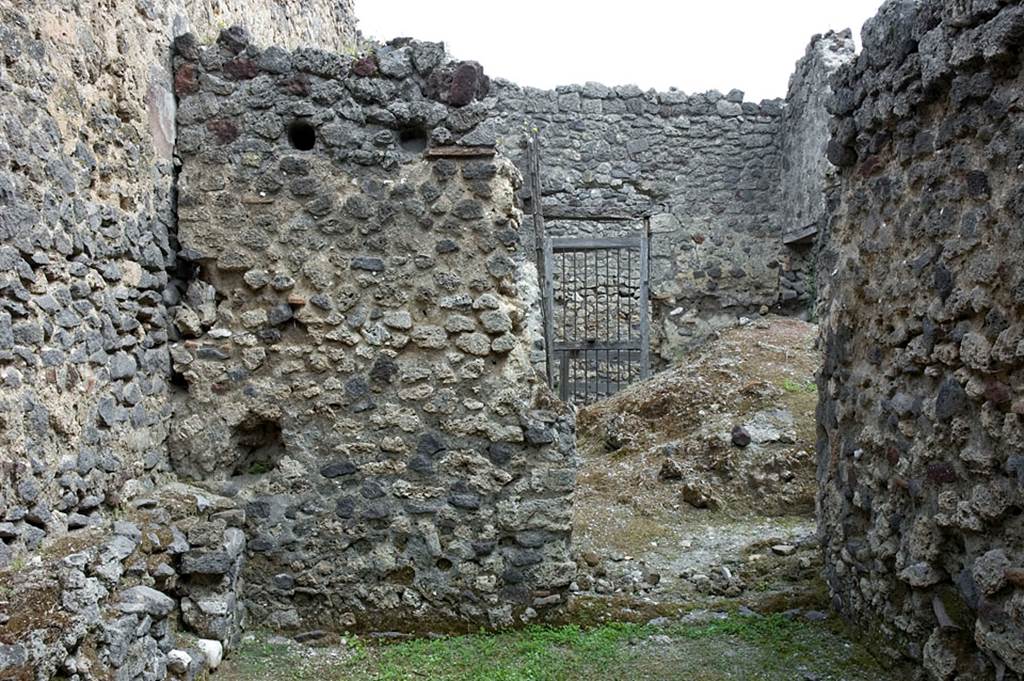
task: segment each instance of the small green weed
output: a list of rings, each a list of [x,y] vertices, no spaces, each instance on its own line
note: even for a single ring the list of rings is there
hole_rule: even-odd
[[[782,386],[783,390],[790,393],[800,393],[807,394],[814,393],[817,389],[815,382],[811,380],[798,381],[790,378],[783,379]]]
[[[248,470],[248,474],[253,475],[262,475],[270,472],[271,468],[267,463],[263,462],[257,461],[250,466]]]

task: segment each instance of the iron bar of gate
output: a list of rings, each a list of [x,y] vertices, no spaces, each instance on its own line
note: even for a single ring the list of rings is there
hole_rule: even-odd
[[[600,335],[604,338],[608,338],[609,333],[608,326],[608,321],[610,317],[608,311],[611,305],[608,295],[608,253],[603,253],[604,257],[604,333]],[[606,348],[604,351],[604,379],[610,383],[612,374],[608,371],[611,366],[611,350]],[[597,375],[600,379],[600,370]],[[612,393],[608,392],[609,396]]]
[[[633,312],[632,289],[633,284],[632,275],[632,251],[625,251],[625,261],[624,268],[625,283],[624,287],[620,293],[620,300],[624,302],[623,329],[623,337],[628,340],[632,339],[633,332],[632,325]],[[631,353],[629,349],[625,351],[624,373],[623,380],[626,381],[630,380],[630,372],[629,370]]]
[[[621,289],[621,250],[616,250],[616,285],[615,289],[616,315],[616,340],[621,342],[621,297],[620,293]],[[621,350],[616,348],[616,382],[621,384],[622,374]]]
[[[583,340],[581,341],[557,341],[556,346],[558,350],[562,350],[578,352],[597,349],[604,350],[624,350],[629,349],[640,350],[638,341],[609,341]]]
[[[564,237],[553,237],[548,240],[553,252],[574,252],[598,250],[629,249],[640,249],[644,240],[642,236],[608,239],[591,239]]]
[[[581,340],[588,340],[590,329],[590,300],[588,256],[587,251],[583,251],[583,286],[582,286],[584,306],[584,321],[582,331]],[[586,402],[589,396],[588,390],[589,388],[589,360],[588,351],[584,348],[582,366],[584,382],[584,402]]]
[[[603,395],[607,396],[611,395],[625,387],[628,387],[629,382],[619,382],[608,379],[603,379],[599,378],[569,381],[566,387],[567,394],[574,394],[578,395],[581,391],[588,395],[591,391],[597,396]]]

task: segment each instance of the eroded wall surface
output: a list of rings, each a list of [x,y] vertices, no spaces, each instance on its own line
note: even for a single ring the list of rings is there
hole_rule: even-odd
[[[249,556],[245,571],[247,608],[260,623],[281,628],[375,628],[411,630],[527,621],[540,609],[560,603],[575,571],[569,556],[571,494],[575,479],[572,422],[529,364],[530,335],[524,320],[533,295],[519,242],[520,215],[513,200],[520,176],[512,164],[495,154],[494,139],[473,100],[486,94],[489,83],[476,63],[448,63],[440,45],[397,41],[360,60],[311,49],[285,50],[224,42],[205,48],[181,40],[178,52],[179,239],[196,271],[173,322],[183,338],[170,351],[185,390],[176,402],[170,449],[175,470],[245,505]]]
[[[477,106],[491,110],[503,150],[525,167],[523,140],[534,128],[541,132],[543,202],[549,214],[568,213],[581,217],[597,214],[650,214],[652,237],[651,267],[652,333],[656,354],[669,361],[707,337],[716,327],[733,325],[740,316],[758,314],[763,306],[773,306],[779,297],[779,251],[778,194],[780,158],[777,138],[783,101],[745,102],[741,91],[697,93],[643,91],[635,86],[609,87],[595,83],[540,90],[498,81],[494,96]],[[551,217],[546,224],[551,235],[612,236],[642,228],[642,221],[611,224],[559,221]]]
[[[814,36],[791,77],[779,136],[781,161],[779,215],[781,230],[779,303],[785,310],[811,312],[816,304],[816,263],[820,245],[826,241],[828,220],[840,198],[838,176],[826,153],[830,135],[831,116],[826,105],[833,95],[830,80],[837,69],[855,58],[852,32],[846,30]]]
[[[170,516],[142,519],[130,501],[152,497],[170,474],[166,440],[171,413],[168,308],[180,299],[174,230],[174,108],[170,56],[171,37],[189,28],[214,36],[222,25],[243,21],[265,39],[342,48],[356,33],[348,2],[281,2],[17,1],[0,2],[0,569],[0,678],[163,678],[182,609],[194,634],[231,641],[237,633],[235,594],[240,535],[203,500],[194,523],[211,523],[188,540],[183,536],[194,521],[180,523]],[[174,673],[193,678],[202,665],[199,654],[179,656]],[[195,572],[184,560],[191,552],[219,554]],[[197,611],[198,601],[223,615]]]
[[[355,33],[349,4],[298,2],[228,3],[214,1],[169,3],[2,3],[0,35],[0,112],[0,377],[0,567],[20,548],[37,549],[46,535],[87,526],[99,508],[117,505],[152,486],[168,470],[165,441],[169,416],[167,305],[177,302],[173,204],[174,105],[169,48],[173,34],[190,26],[215,33],[220,22],[244,20],[272,40],[340,46]],[[303,20],[285,21],[285,14],[302,16]]]
[[[836,119],[828,155],[841,169],[842,196],[821,265],[825,293],[821,331],[825,358],[820,383],[819,441],[820,519],[828,582],[836,609],[882,635],[896,652],[920,661],[933,679],[1021,678],[1024,673],[1024,264],[1022,169],[1024,165],[1024,76],[1021,71],[1024,9],[1018,2],[889,2],[863,29],[864,52],[834,80]]]

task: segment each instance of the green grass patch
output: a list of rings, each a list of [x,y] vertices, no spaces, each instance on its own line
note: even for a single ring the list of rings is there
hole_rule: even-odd
[[[258,681],[264,679],[291,681],[399,681],[422,679],[437,681],[593,681],[608,679],[686,679],[694,681],[721,681],[742,680],[789,681],[809,672],[822,678],[849,681],[883,681],[891,678],[863,648],[845,639],[840,631],[827,624],[788,619],[780,615],[749,617],[735,616],[701,625],[678,624],[663,628],[618,622],[587,629],[574,625],[558,627],[536,626],[514,632],[486,633],[384,644],[356,640],[341,648],[308,648],[288,643],[247,642],[219,675],[224,681]]]
[[[789,378],[785,378],[782,382],[782,389],[787,392],[797,394],[810,394],[816,392],[817,386],[813,380],[809,380],[800,381]]]
[[[610,666],[622,661],[626,654],[622,644],[628,640],[645,634],[646,629],[639,625],[614,623],[586,631],[575,625],[560,627],[533,627],[510,634],[480,634],[429,640],[420,640],[376,648],[371,655],[375,658],[376,668],[364,678],[385,681],[398,681],[417,678],[448,679],[464,681],[551,681],[573,678],[571,670],[583,667]]]

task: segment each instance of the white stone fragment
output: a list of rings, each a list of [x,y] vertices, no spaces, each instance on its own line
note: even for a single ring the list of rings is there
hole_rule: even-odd
[[[167,668],[172,672],[178,674],[183,674],[187,671],[191,661],[191,657],[185,650],[175,649],[167,653]]]
[[[219,641],[208,639],[197,639],[196,646],[204,655],[209,669],[214,670],[219,666],[223,658],[223,644]]]

